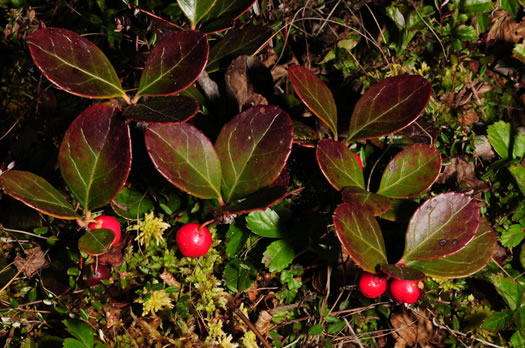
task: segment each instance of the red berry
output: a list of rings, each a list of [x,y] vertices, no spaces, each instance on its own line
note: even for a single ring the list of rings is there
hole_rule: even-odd
[[[92,268],[93,274],[90,278],[87,279],[87,281],[90,286],[94,286],[100,283],[101,281],[102,280],[107,279],[110,277],[110,273],[109,269],[105,266],[101,264],[91,264]]]
[[[196,258],[205,255],[208,251],[212,242],[211,232],[204,226],[194,223],[188,223],[178,230],[176,237],[176,242],[181,252],[184,256]]]
[[[400,302],[410,304],[414,303],[418,300],[420,293],[418,286],[418,281],[404,280],[398,279],[394,279],[390,285],[390,291],[393,297]]]
[[[100,216],[96,218],[95,217],[95,221],[90,223],[87,227],[91,230],[100,229],[108,229],[112,230],[115,234],[115,239],[111,246],[112,246],[118,243],[121,237],[121,230],[119,222],[114,218],[110,216]]]
[[[387,278],[383,275],[367,273],[368,272],[363,272],[359,281],[359,289],[363,295],[369,298],[375,298],[381,296],[385,291],[387,287]]]
[[[354,153],[354,155],[356,158],[358,162],[361,169],[362,170],[363,170],[363,166],[360,156],[358,154]]]

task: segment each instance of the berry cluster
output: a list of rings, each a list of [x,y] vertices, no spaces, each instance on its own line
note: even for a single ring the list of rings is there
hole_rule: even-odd
[[[390,293],[397,301],[409,304],[415,303],[418,299],[420,295],[420,290],[418,286],[418,281],[394,279],[390,283]],[[374,274],[363,272],[359,282],[359,289],[363,295],[369,298],[375,298],[381,296],[386,291],[388,284],[388,280],[386,276],[378,274]]]

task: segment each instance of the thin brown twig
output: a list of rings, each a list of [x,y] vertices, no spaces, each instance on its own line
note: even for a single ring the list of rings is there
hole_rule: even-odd
[[[272,348],[273,347],[269,344],[261,333],[255,326],[238,308],[234,308],[233,310],[236,315],[252,330],[264,347],[268,348]]]

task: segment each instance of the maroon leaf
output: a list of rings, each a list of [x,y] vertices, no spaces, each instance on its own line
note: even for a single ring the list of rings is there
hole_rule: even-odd
[[[342,193],[342,198],[345,203],[362,205],[370,209],[374,216],[379,216],[383,214],[389,210],[392,204],[390,200],[383,196],[369,192],[359,187],[355,186],[350,186],[348,187],[344,187]]]
[[[78,242],[78,246],[80,250],[90,255],[94,256],[101,255],[107,252],[111,245],[115,240],[116,237],[115,232],[109,229],[96,229],[94,230],[88,230],[79,238]]]
[[[221,185],[221,164],[212,143],[205,135],[192,125],[185,123],[177,123],[175,124],[159,124],[149,125],[146,130],[145,139],[149,155],[158,171],[172,184],[194,196],[205,199],[217,199],[222,202],[220,191]]]
[[[459,278],[466,277],[478,272],[487,265],[494,253],[497,242],[495,234],[486,220],[482,217],[476,237],[469,242],[465,248],[454,254],[446,257],[433,260],[419,261],[407,261],[407,265],[423,272],[429,276],[439,278]]]
[[[297,66],[292,66],[288,68],[288,73],[290,81],[294,89],[300,98],[317,117],[328,126],[334,135],[334,138],[337,139],[337,110],[334,98],[331,92],[324,82],[309,70],[303,67]]]
[[[336,233],[344,249],[351,257],[356,264],[366,271],[375,274],[377,265],[387,263],[386,252],[384,241],[379,225],[370,210],[362,206],[343,203],[338,206],[334,212],[333,219],[335,225]]]
[[[82,112],[72,123],[66,133],[60,147],[58,159],[59,165],[63,178],[76,199],[84,209],[91,210],[101,207],[109,203],[125,184],[131,168],[131,140],[129,127],[125,121],[118,117],[116,107],[110,103],[106,102],[92,105]]]
[[[235,29],[230,31],[216,44],[210,49],[208,64],[207,63],[206,70],[210,73],[222,69],[226,69],[233,60],[237,57],[245,55],[252,55],[264,45],[270,38],[272,34],[272,30],[271,27],[265,26],[249,26],[241,29]]]
[[[318,135],[315,130],[301,121],[293,120],[294,136],[294,143],[304,147],[315,148],[317,143],[319,139]]]
[[[456,253],[462,249],[474,238],[480,223],[480,214],[478,205],[474,199],[462,193],[449,192],[439,195],[428,200],[416,210],[409,224],[406,235],[405,250],[402,259],[399,263],[405,263],[410,260],[430,260],[445,257]]]
[[[404,128],[416,120],[425,108],[430,98],[432,90],[430,83],[424,78],[418,75],[404,75],[388,78],[369,88],[359,100],[354,109],[350,123],[348,139],[353,141],[378,137],[390,134],[400,130]]]
[[[51,184],[41,177],[26,171],[12,170],[3,173],[0,177],[0,183],[3,189],[7,194],[33,208],[45,214],[57,217],[63,219],[79,219],[80,217],[75,211],[71,205],[58,190],[55,189]]]
[[[135,102],[142,96],[162,96],[173,95],[183,90],[196,81],[203,70],[207,62],[209,49],[208,42],[205,34],[193,31],[186,31],[168,34],[156,44],[146,62],[144,70],[141,77],[137,94],[132,101]]]
[[[168,123],[185,122],[194,117],[199,110],[199,106],[196,100],[190,97],[182,96],[171,96],[165,97],[152,98],[143,103],[131,105],[127,107],[123,114],[127,118],[138,122],[155,123]]]
[[[216,148],[222,165],[222,191],[226,202],[230,202],[236,199],[244,197],[269,185],[279,176],[291,151],[293,136],[292,122],[289,115],[277,107],[272,105],[253,107],[239,114],[223,127],[216,141]]]
[[[92,43],[81,36],[66,29],[52,28],[44,28],[35,31],[27,40],[29,49],[35,63],[47,78],[56,85],[67,92],[77,95],[90,98],[104,98],[121,97],[128,98],[120,83],[119,79],[112,65],[100,49]]]
[[[331,139],[326,139],[319,142],[316,153],[317,161],[320,168],[328,181],[336,190],[340,190],[344,187],[349,186],[365,187],[363,174],[358,161],[352,151],[342,143]]]
[[[378,193],[393,198],[406,198],[416,196],[429,188],[438,177],[441,167],[441,157],[439,151],[432,146],[421,144],[416,144],[406,148],[396,155],[388,164],[382,176]]]
[[[389,276],[397,279],[414,281],[418,281],[422,280],[426,277],[424,273],[416,269],[404,266],[393,265],[389,264],[382,264],[380,267],[383,272]]]

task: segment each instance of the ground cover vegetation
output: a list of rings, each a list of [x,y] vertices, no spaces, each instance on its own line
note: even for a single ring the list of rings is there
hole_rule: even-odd
[[[0,333],[5,347],[350,347],[400,347],[525,346],[525,159],[525,27],[523,3],[517,0],[409,1],[174,1],[0,1],[2,33],[1,37],[0,204]]]

